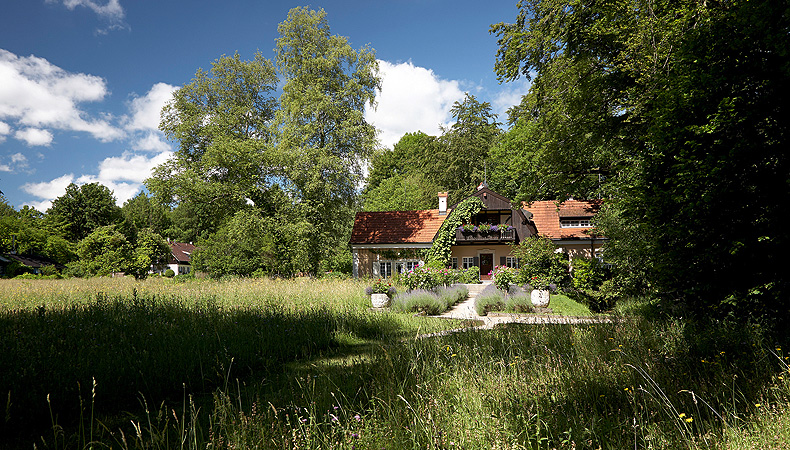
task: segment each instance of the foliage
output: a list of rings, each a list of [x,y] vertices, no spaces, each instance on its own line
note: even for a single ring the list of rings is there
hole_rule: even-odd
[[[505,293],[499,289],[493,284],[491,284],[478,294],[475,300],[475,309],[478,315],[483,316],[487,315],[490,311],[502,311],[505,307]]]
[[[175,276],[175,272],[170,268],[169,268],[164,271],[163,276],[168,278],[172,278]]]
[[[495,24],[491,29],[500,39],[495,70],[502,81],[522,76],[533,79],[529,93],[514,112],[515,120],[533,124],[524,129],[534,142],[522,156],[545,186],[521,192],[520,199],[529,200],[546,192],[579,198],[604,197],[607,201],[598,222],[599,231],[610,239],[606,258],[615,264],[621,284],[630,292],[650,290],[681,304],[697,317],[712,315],[776,321],[787,317],[788,275],[778,260],[790,250],[790,235],[781,222],[790,192],[786,177],[790,167],[787,145],[790,66],[786,64],[786,50],[790,44],[788,7],[780,2],[582,2],[574,5],[546,0],[521,1],[515,22]]]
[[[134,250],[128,265],[126,272],[135,276],[136,279],[145,279],[154,264],[165,264],[170,253],[170,248],[166,241],[158,234],[148,228],[138,232]]]
[[[572,286],[577,289],[598,289],[607,278],[607,271],[597,258],[574,258],[572,262]]]
[[[515,281],[518,270],[505,266],[495,266],[495,267],[492,273],[493,277],[493,284],[500,290],[504,292],[508,292],[511,284]]]
[[[81,240],[77,246],[77,253],[80,260],[74,264],[80,267],[84,276],[103,275],[127,271],[132,261],[134,247],[116,225],[108,225],[98,228]]]
[[[475,267],[467,269],[459,269],[437,268],[422,265],[401,275],[400,281],[410,290],[418,289],[427,290],[435,289],[441,287],[445,287],[460,283],[465,284],[472,284],[479,283],[479,268]]]
[[[331,35],[325,12],[298,7],[289,11],[287,19],[277,26],[280,37],[276,40],[276,66],[284,81],[276,118],[278,133],[277,149],[283,158],[283,174],[299,218],[310,225],[303,238],[310,249],[304,270],[313,273],[318,273],[320,260],[337,244],[336,239],[349,227],[358,184],[362,175],[361,161],[369,157],[375,146],[375,128],[364,119],[364,110],[367,105],[375,106],[376,91],[381,85],[374,51],[369,46],[354,51],[345,37]]]
[[[475,196],[471,196],[459,203],[448,215],[442,224],[435,237],[433,243],[426,256],[428,264],[434,261],[444,267],[448,267],[451,257],[451,247],[455,244],[456,234],[456,229],[464,223],[469,222],[470,218],[484,207],[482,200]]]
[[[277,105],[274,93],[278,81],[273,64],[257,53],[252,61],[242,61],[238,55],[224,56],[213,62],[210,71],[198,70],[191,82],[176,90],[171,101],[163,108],[160,128],[167,137],[178,142],[178,149],[172,158],[155,169],[152,177],[146,180],[146,185],[158,203],[187,208],[194,219],[192,240],[218,230],[222,223],[245,205],[247,197],[256,201],[268,185],[267,178],[275,174],[273,167],[279,163],[272,152],[273,138],[272,123]]]
[[[552,284],[559,286],[565,283],[568,278],[568,267],[567,258],[564,254],[556,252],[556,245],[547,237],[538,235],[523,239],[519,244],[511,246],[511,253],[520,260],[521,268],[516,279],[519,284],[526,284],[538,281],[544,285]]]
[[[415,210],[435,209],[437,202],[437,193],[442,189],[431,176],[421,173],[409,173],[404,175],[394,174],[384,179],[375,187],[368,186],[364,193],[364,211],[372,211]]]
[[[120,208],[116,204],[112,192],[106,187],[98,183],[90,183],[79,186],[71,182],[63,195],[53,200],[52,206],[47,213],[55,220],[61,223],[67,239],[76,242],[83,239],[100,227],[107,226],[119,223],[124,219]]]
[[[508,312],[517,313],[531,313],[535,310],[531,300],[531,296],[523,290],[519,289],[516,293],[511,291],[505,299],[504,310]]]
[[[166,231],[171,227],[171,223],[167,208],[148,197],[145,192],[140,192],[134,197],[126,201],[123,205],[121,209],[126,219],[138,229],[150,229],[155,233],[161,236],[165,235]],[[184,242],[182,239],[178,242]]]
[[[392,308],[397,311],[408,312],[419,312],[431,315],[437,315],[444,312],[457,303],[467,298],[468,291],[463,285],[454,285],[452,286],[444,286],[431,289],[414,289],[398,295],[394,298]]]
[[[249,276],[258,269],[272,269],[274,265],[276,248],[274,235],[269,222],[253,209],[239,210],[232,218],[215,233],[198,243],[197,248],[192,257],[192,264],[196,270],[206,273],[215,279],[225,275]]]
[[[370,286],[365,289],[365,293],[368,295],[375,294],[386,294],[390,297],[392,297],[397,293],[395,289],[392,285],[392,283],[386,282],[380,278],[375,281]]]

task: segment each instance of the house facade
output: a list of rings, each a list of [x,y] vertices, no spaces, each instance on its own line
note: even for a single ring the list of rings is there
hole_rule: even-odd
[[[511,253],[511,245],[537,234],[545,235],[555,243],[559,252],[567,253],[569,257],[594,257],[606,238],[590,235],[590,221],[600,206],[600,202],[569,200],[559,204],[553,201],[536,202],[514,209],[510,200],[482,184],[473,195],[481,199],[484,206],[480,212],[472,217],[463,229],[456,230],[456,241],[451,250],[451,264],[453,268],[480,267],[481,279],[490,279],[489,274],[495,266],[502,265],[518,268],[519,262]],[[452,209],[447,207],[447,193],[438,193],[439,209],[411,211],[358,212],[356,216],[350,242],[353,255],[353,277],[387,277],[408,271],[420,263],[422,253],[431,246],[440,227]]]
[[[190,273],[192,269],[191,266],[191,256],[196,247],[191,243],[184,243],[168,242],[168,246],[170,247],[170,253],[166,264],[156,265],[153,268],[152,272],[163,274],[168,269],[172,269],[176,275],[181,275]]]

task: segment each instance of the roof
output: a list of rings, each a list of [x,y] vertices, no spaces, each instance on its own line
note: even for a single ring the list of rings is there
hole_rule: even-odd
[[[440,215],[438,208],[433,210],[411,211],[395,211],[361,212],[356,213],[350,244],[395,244],[418,243],[431,243],[435,235],[448,214]]]
[[[602,203],[600,200],[589,201],[575,200],[567,200],[558,205],[555,201],[534,201],[524,208],[532,214],[532,219],[539,233],[553,239],[575,239],[590,238],[588,231],[593,227],[561,228],[560,223],[560,218],[592,218],[598,211]]]
[[[65,266],[56,262],[56,261],[50,259],[39,255],[28,255],[6,254],[1,258],[2,262],[7,263],[13,260],[28,267],[35,268],[40,268],[51,265],[59,269],[65,268]]]
[[[178,263],[183,264],[191,262],[191,255],[195,250],[195,246],[191,243],[182,243],[170,242],[169,245],[171,249],[171,256],[169,264],[173,264]]]

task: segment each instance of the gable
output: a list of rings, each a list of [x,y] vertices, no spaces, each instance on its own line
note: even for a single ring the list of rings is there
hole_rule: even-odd
[[[196,247],[190,243],[180,243],[170,242],[169,245],[171,249],[171,255],[170,259],[169,264],[174,264],[178,263],[183,264],[187,264],[191,263],[191,255],[195,250]]]

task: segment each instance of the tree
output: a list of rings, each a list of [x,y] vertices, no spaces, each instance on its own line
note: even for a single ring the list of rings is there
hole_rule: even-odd
[[[80,271],[87,275],[107,275],[118,272],[126,272],[131,262],[134,249],[132,244],[128,241],[126,236],[114,225],[107,225],[96,229],[77,244],[77,253],[79,257],[79,261],[70,265],[73,271],[75,263],[80,267]]]
[[[172,101],[163,108],[160,128],[168,138],[178,141],[179,147],[172,159],[156,168],[152,177],[146,180],[146,185],[159,204],[185,207],[196,220],[192,234],[197,236],[216,231],[220,225],[253,198],[271,185],[275,167],[281,163],[274,153],[274,131],[272,127],[277,102],[273,94],[277,84],[277,78],[273,64],[258,53],[252,61],[242,61],[237,53],[233,57],[223,56],[214,62],[209,73],[199,69],[192,81],[175,92]]]
[[[191,261],[197,270],[205,272],[216,278],[229,274],[243,276],[248,276],[257,270],[272,271],[275,265],[276,246],[272,228],[257,212],[249,208],[237,212],[218,232],[201,241]]]
[[[789,278],[779,263],[790,243],[781,218],[790,198],[790,156],[787,151],[790,66],[785,52],[790,44],[790,14],[782,2],[705,2],[692,5],[663,1],[565,3],[533,0],[520,2],[516,23],[494,25],[491,30],[500,37],[495,69],[502,80],[534,76],[531,91],[518,110],[522,118],[538,123],[536,166],[539,174],[550,174],[556,190],[568,194],[576,188],[608,198],[598,222],[601,229],[612,240],[606,254],[616,262],[621,274],[638,273],[663,296],[681,300],[691,311],[701,315],[772,318],[786,317]],[[633,245],[622,245],[622,240],[638,241]]]
[[[426,175],[418,172],[402,175],[397,174],[383,180],[377,187],[367,190],[364,195],[364,210],[369,211],[417,210],[437,208],[438,199],[436,194],[443,189]]]
[[[168,255],[170,254],[170,248],[165,240],[158,234],[149,228],[139,231],[135,247],[125,271],[135,276],[136,279],[142,279],[146,278],[153,265],[159,263],[166,263]]]
[[[369,47],[353,50],[345,37],[331,35],[325,12],[298,7],[289,11],[287,19],[278,26],[279,37],[276,42],[276,65],[284,81],[277,118],[279,137],[278,147],[284,159],[283,174],[287,180],[285,184],[299,210],[299,218],[311,225],[311,232],[305,236],[311,251],[306,271],[317,273],[321,259],[333,248],[340,244],[337,238],[345,234],[351,223],[351,206],[356,200],[356,190],[362,175],[361,162],[371,154],[376,145],[375,128],[364,120],[364,106],[374,104],[376,91],[381,85],[374,51]]]
[[[122,207],[122,211],[127,220],[133,224],[137,229],[142,230],[147,228],[162,236],[170,226],[170,220],[168,216],[168,211],[166,207],[150,199],[143,191],[134,197],[126,201]]]
[[[91,183],[78,186],[71,182],[63,195],[55,199],[47,213],[62,224],[66,238],[74,242],[79,241],[86,237],[97,228],[114,224],[123,221],[123,216],[121,210],[116,204],[111,191],[106,187],[98,183]]]
[[[473,193],[477,185],[486,179],[486,163],[488,159],[490,147],[495,144],[501,132],[496,121],[497,115],[491,112],[491,105],[487,102],[480,103],[473,95],[466,93],[463,101],[456,101],[451,109],[451,113],[456,122],[449,129],[445,131],[440,139],[446,144],[441,148],[444,152],[434,155],[434,167],[438,182],[448,188],[451,202],[455,203]]]

